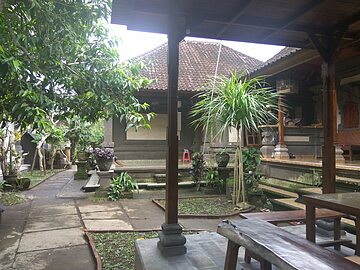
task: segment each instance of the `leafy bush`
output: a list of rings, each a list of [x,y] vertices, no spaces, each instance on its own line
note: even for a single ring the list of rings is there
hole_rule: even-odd
[[[192,157],[192,168],[190,172],[193,181],[198,187],[199,190],[199,182],[202,180],[204,172],[205,167],[205,163],[203,154],[199,153],[200,152],[195,152]]]
[[[94,148],[96,149],[92,152],[94,153],[96,158],[111,159],[115,158],[114,157],[114,153],[113,149],[109,148]]]
[[[219,174],[217,170],[212,168],[208,168],[205,176],[206,184],[207,187],[211,187],[212,188],[220,190],[218,191],[220,192],[223,187],[223,181],[219,178]]]
[[[300,181],[300,182],[308,185],[312,185],[318,187],[322,185],[322,177],[320,173],[317,170],[313,169],[312,173],[305,173],[302,175],[298,177],[298,181]]]
[[[247,149],[243,149],[242,153],[244,170],[244,178],[247,190],[248,191],[256,191],[258,188],[258,183],[260,179],[259,167],[261,160],[261,154],[260,150],[256,148],[251,147]]]
[[[108,193],[108,198],[113,201],[115,201],[123,197],[123,193],[132,191],[136,189],[138,190],[138,187],[131,176],[126,172],[121,172],[120,175],[112,179]]]

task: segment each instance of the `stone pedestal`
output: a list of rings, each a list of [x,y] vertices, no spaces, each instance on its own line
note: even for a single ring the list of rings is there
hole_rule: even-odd
[[[286,145],[283,145],[280,144],[276,145],[276,146],[274,150],[275,154],[274,152],[274,158],[277,159],[289,159],[288,149],[287,149]]]
[[[74,178],[76,180],[83,180],[88,178],[86,164],[87,166],[87,161],[76,161],[77,168],[77,172],[75,173]]]
[[[110,186],[111,182],[111,180],[114,176],[114,170],[111,170],[107,171],[97,171],[97,173],[99,177],[99,181],[100,187],[97,191],[98,193],[106,195]]]
[[[345,163],[345,159],[343,155],[344,151],[342,149],[340,145],[335,145],[335,157],[336,163]]]
[[[263,132],[262,133],[262,147],[260,148],[261,154],[262,152],[263,157],[268,158],[272,157],[273,151],[274,153],[275,145],[274,147],[275,141],[274,130],[270,127],[266,128],[262,128]]]
[[[185,237],[182,233],[182,227],[178,224],[167,224],[163,223],[161,227],[162,227],[162,231],[159,234],[159,240],[157,244],[157,245],[163,256],[174,256],[181,255],[185,254],[187,250],[185,245],[186,241]]]

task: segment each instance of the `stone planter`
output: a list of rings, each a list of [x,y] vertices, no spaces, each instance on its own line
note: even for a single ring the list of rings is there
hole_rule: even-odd
[[[89,155],[90,154],[84,151],[79,151],[77,154],[77,160],[80,161],[86,161],[88,159]]]
[[[109,171],[112,165],[113,161],[113,159],[96,158],[96,161],[100,171]]]
[[[222,167],[222,168],[226,167],[230,159],[230,155],[227,153],[217,153],[215,157],[216,162],[218,165],[218,167]]]

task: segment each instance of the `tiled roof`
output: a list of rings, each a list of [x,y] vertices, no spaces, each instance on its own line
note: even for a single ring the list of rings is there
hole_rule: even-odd
[[[202,87],[211,77],[215,75],[215,70],[220,46],[220,42],[206,42],[183,40],[179,45],[179,51],[180,55],[179,62],[179,91],[196,91]],[[167,43],[162,45],[144,54],[133,59],[145,62],[148,66],[142,72],[144,76],[150,79],[155,79],[155,82],[148,86],[147,89],[156,90],[167,90]],[[218,69],[218,75],[228,75],[235,70],[239,73],[245,70],[252,70],[263,62],[223,45],[222,44]]]
[[[296,52],[302,50],[299,48],[289,47],[285,47],[285,48],[271,58],[269,59],[265,62],[261,64],[256,66],[251,70],[248,71],[251,73],[252,73],[256,71],[258,72],[260,70],[278,61],[279,60],[291,55]]]

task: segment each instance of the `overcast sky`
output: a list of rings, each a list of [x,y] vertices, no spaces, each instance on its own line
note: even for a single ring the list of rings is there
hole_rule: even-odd
[[[166,35],[150,33],[131,31],[127,31],[125,26],[111,24],[110,27],[111,34],[121,39],[120,46],[120,54],[122,59],[128,59],[134,57],[150,50],[168,41]],[[237,42],[226,41],[222,41],[222,44],[232,48],[245,54],[253,57],[263,61],[267,60],[280,51],[284,47],[280,46],[265,45],[249,43]],[[213,41],[215,40],[205,40],[207,41]],[[193,38],[185,38],[188,39],[195,39]],[[206,39],[196,39],[199,40],[204,40]]]

